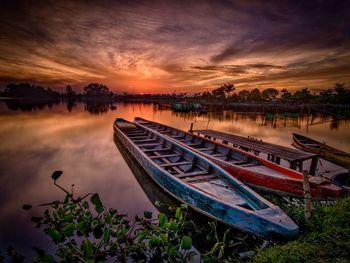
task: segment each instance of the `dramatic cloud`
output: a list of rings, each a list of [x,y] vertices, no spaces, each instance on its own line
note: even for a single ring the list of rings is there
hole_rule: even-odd
[[[90,82],[103,82],[116,92],[171,92],[176,91],[197,92],[212,88],[222,83],[232,82],[239,88],[264,88],[268,87],[285,88],[329,88],[336,82],[350,83],[350,5],[348,1],[163,1],[26,1],[1,0],[0,5],[0,84],[4,85],[10,82],[27,81],[62,89],[69,83],[75,88],[80,88]]]

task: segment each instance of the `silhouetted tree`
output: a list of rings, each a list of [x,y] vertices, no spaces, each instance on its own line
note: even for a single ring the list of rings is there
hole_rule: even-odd
[[[228,83],[229,84],[224,84],[223,87],[225,88],[225,92],[226,92],[228,97],[231,95],[229,94],[235,90],[234,84]]]
[[[261,94],[262,98],[269,101],[275,100],[279,93],[278,90],[277,90],[273,88],[270,88],[263,90]]]
[[[217,99],[216,100],[222,101],[226,99],[225,95],[226,91],[226,88],[223,86],[222,86],[218,88],[213,90],[212,92],[213,96]]]
[[[261,100],[261,94],[259,90],[260,89],[254,88],[256,89],[251,90],[249,95],[248,96],[248,100],[254,102],[260,102]]]
[[[312,98],[313,97],[309,90],[306,88],[304,88],[304,89],[296,91],[293,95],[294,99],[298,102],[308,103]]]
[[[71,86],[69,85],[67,85],[66,90],[66,94],[67,98],[73,98],[76,94],[73,90]]]
[[[248,90],[243,90],[239,92],[238,95],[239,96],[239,100],[242,102],[246,101],[250,93]]]
[[[111,99],[113,97],[113,93],[109,91],[109,90],[106,85],[95,83],[90,83],[88,86],[84,87],[84,94],[85,98],[92,100],[99,99],[103,99],[103,100],[107,99]]]
[[[18,84],[8,84],[5,89],[4,92],[5,96],[10,97],[18,98],[45,99],[59,99],[60,95],[58,92],[54,91],[50,88],[49,87],[46,91],[43,87],[39,86],[32,85],[28,83],[22,83]]]
[[[282,102],[289,102],[293,100],[293,95],[286,89],[282,89],[281,94],[281,98]]]
[[[327,90],[322,90],[320,93],[320,99],[322,102],[329,103],[333,101],[334,99],[334,93],[333,89],[325,89]]]
[[[334,88],[335,94],[335,101],[338,103],[350,103],[350,90],[345,88],[345,84],[336,83]]]

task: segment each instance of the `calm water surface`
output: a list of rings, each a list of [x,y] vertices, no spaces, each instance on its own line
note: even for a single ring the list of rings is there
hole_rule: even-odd
[[[92,110],[81,104],[77,104],[68,111],[66,105],[60,104],[31,111],[10,110],[4,102],[0,102],[0,165],[1,169],[0,184],[0,247],[2,252],[9,245],[16,247],[22,254],[31,255],[31,246],[36,245],[50,249],[50,240],[34,227],[30,220],[31,216],[41,211],[37,209],[28,212],[21,209],[21,205],[29,203],[35,205],[62,198],[63,193],[54,186],[50,176],[54,170],[63,170],[65,175],[58,181],[67,188],[74,183],[76,195],[97,191],[106,207],[116,207],[119,212],[128,214],[131,219],[137,214],[142,214],[146,210],[156,212],[154,205],[141,186],[137,177],[127,164],[113,140],[112,123],[117,116],[131,121],[137,116],[161,122],[187,131],[193,121],[195,129],[208,128],[257,138],[289,147],[292,141],[291,132],[297,132],[327,143],[350,153],[350,121],[333,121],[327,117],[279,118],[272,120],[264,118],[263,115],[237,113],[228,111],[215,113],[213,112],[200,116],[196,114],[175,114],[168,110],[159,111],[154,104],[129,104],[117,103],[115,111],[106,107],[102,110]]]

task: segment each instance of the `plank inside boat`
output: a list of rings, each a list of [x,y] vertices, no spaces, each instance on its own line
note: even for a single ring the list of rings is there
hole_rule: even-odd
[[[157,132],[167,136],[173,140],[204,156],[217,164],[235,177],[257,188],[279,194],[292,196],[303,197],[303,178],[301,173],[276,164],[255,155],[209,139],[168,126],[139,118],[135,118],[135,122],[150,129],[157,129]],[[317,180],[310,176],[312,198],[326,200],[332,199],[340,197],[348,191],[344,188],[331,182]]]
[[[233,178],[218,166],[194,152],[166,137],[160,133],[137,124],[133,127],[118,124],[126,121],[118,118],[113,126],[118,139],[129,150],[155,181],[167,192],[174,197],[206,215],[247,232],[266,237],[278,236],[291,237],[295,236],[298,231],[298,227],[294,224],[292,220],[277,207],[270,203],[238,180]],[[141,134],[146,136],[143,140],[155,140],[151,143],[146,142],[137,143],[138,139],[134,140],[134,134]],[[203,141],[198,143],[200,148],[207,148]],[[160,131],[172,134],[171,130],[161,128]]]

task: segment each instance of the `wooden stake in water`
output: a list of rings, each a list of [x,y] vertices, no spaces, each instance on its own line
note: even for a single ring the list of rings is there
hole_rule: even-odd
[[[310,186],[308,176],[308,172],[307,170],[303,170],[303,188],[305,207],[305,217],[306,221],[309,221],[311,217],[311,213],[312,207],[311,199]]]
[[[191,123],[189,131],[190,132],[192,133],[193,131],[193,123]]]

